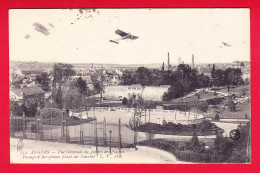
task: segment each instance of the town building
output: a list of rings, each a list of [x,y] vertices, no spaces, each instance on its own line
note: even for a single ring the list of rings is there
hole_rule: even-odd
[[[10,88],[10,100],[16,102],[20,104],[24,104],[26,106],[37,103],[39,105],[43,105],[44,103],[44,96],[45,92],[44,91],[41,87],[37,86],[33,87],[29,87],[21,88],[14,87],[16,88]]]
[[[128,99],[132,96],[140,96],[145,100],[162,101],[163,94],[168,91],[168,90],[170,87],[169,85],[157,86],[144,86],[137,84],[133,85],[129,85],[121,86],[123,85],[117,86],[106,86],[104,89],[103,94],[104,98],[108,99],[112,99],[119,100],[125,97]]]

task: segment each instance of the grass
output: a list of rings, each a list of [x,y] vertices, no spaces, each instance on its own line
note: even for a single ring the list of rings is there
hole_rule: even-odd
[[[252,117],[251,116],[251,103],[250,99],[242,103],[237,106],[237,111],[231,111],[227,108],[220,108],[216,107],[210,108],[210,113],[205,115],[207,116],[205,117],[214,118],[216,114],[220,114],[220,118],[237,119],[244,119],[246,114],[247,114],[248,118]],[[250,93],[246,92],[251,90],[249,85],[242,85],[242,86],[231,88],[230,89],[229,93],[237,93],[239,97],[240,96],[245,96],[250,98]],[[227,89],[220,89],[219,92],[223,92],[228,93]]]
[[[232,112],[227,108],[210,108],[210,113],[204,115],[208,118],[214,118],[216,114],[219,114],[220,118],[223,119],[244,119],[246,114],[248,115],[248,118],[252,117],[251,116],[251,105],[250,101],[245,101],[245,102],[239,105],[238,104],[237,111]]]
[[[227,107],[223,107],[225,101],[224,101],[220,104],[214,107],[210,107],[207,113],[200,112],[207,118],[212,118],[214,119],[216,114],[219,114],[220,118],[223,119],[244,119],[246,114],[247,114],[248,118],[252,117],[251,116],[251,104],[250,99],[246,101],[237,106],[237,111],[231,112]],[[241,85],[243,86],[235,87],[230,87],[230,91],[228,92],[227,87],[222,87],[218,90],[215,91],[217,92],[230,93],[235,93],[239,96],[243,96],[251,98],[250,97],[250,87],[249,85]],[[206,98],[205,99],[209,98],[214,97],[214,93],[210,92],[206,93],[200,92],[200,98],[202,99]],[[187,101],[191,101],[195,102],[200,100],[195,95],[191,97],[186,99]],[[191,111],[195,111],[192,109],[191,107]]]
[[[250,85],[241,85],[243,86],[234,87],[236,86],[230,87],[230,88],[229,92],[228,91],[227,87],[223,88],[222,87],[219,91],[218,89],[217,92],[221,92],[225,93],[235,93],[233,92],[238,93],[242,95],[244,93],[242,92],[250,91]],[[245,96],[249,96],[251,94],[247,93],[246,94]]]

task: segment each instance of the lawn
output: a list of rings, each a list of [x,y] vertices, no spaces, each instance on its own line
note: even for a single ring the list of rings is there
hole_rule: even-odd
[[[206,117],[210,118],[214,118],[216,114],[219,114],[220,118],[241,119],[241,118],[244,119],[246,114],[247,114],[248,118],[252,117],[251,116],[251,102],[249,101],[245,101],[245,102],[239,105],[238,104],[237,111],[233,112],[231,111],[227,108],[210,108],[209,113],[205,114]]]
[[[238,105],[237,106],[237,111],[231,111],[226,107],[225,106],[225,102],[228,100],[224,100],[222,103],[215,106],[210,106],[208,112],[205,113],[201,112],[206,118],[214,118],[216,114],[219,114],[220,118],[237,119],[244,119],[246,114],[247,115],[249,119],[251,116],[251,109],[250,90],[250,86],[248,85],[241,85],[243,86],[235,87],[230,87],[230,91],[228,92],[227,87],[222,87],[221,89],[217,90],[216,91],[216,92],[229,93],[232,94],[233,92],[236,96],[243,97],[241,96],[250,98],[249,99],[242,103]],[[201,99],[208,99],[214,97],[215,97],[213,92],[204,92],[204,94],[201,90],[201,92],[199,92],[200,99],[199,100],[197,95],[195,95],[189,98],[185,99],[186,100],[191,102],[195,102],[200,100]],[[194,111],[192,108],[191,111]]]

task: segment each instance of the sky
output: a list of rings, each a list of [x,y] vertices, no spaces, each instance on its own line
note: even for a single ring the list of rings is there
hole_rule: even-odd
[[[193,53],[195,58],[195,63],[226,63],[236,61],[250,61],[250,10],[245,8],[243,9],[230,9],[226,8],[224,9],[107,9],[85,10],[80,13],[79,9],[13,9],[9,10],[9,52],[10,60],[49,62],[82,63],[138,64],[162,63],[163,62],[167,63],[168,51],[170,55],[170,63],[177,64],[179,56],[186,63],[191,63]],[[108,41],[121,37],[115,33],[116,28],[139,37],[137,40],[131,40],[127,39],[119,41],[119,45]],[[36,29],[35,23],[42,25],[48,29],[48,36]],[[222,42],[227,43],[232,46],[225,46]]]

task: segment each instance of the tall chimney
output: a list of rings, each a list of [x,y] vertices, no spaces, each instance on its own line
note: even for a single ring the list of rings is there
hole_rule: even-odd
[[[170,69],[170,64],[169,55],[169,51],[168,53],[168,72]]]
[[[192,68],[194,68],[194,54],[192,54]]]

